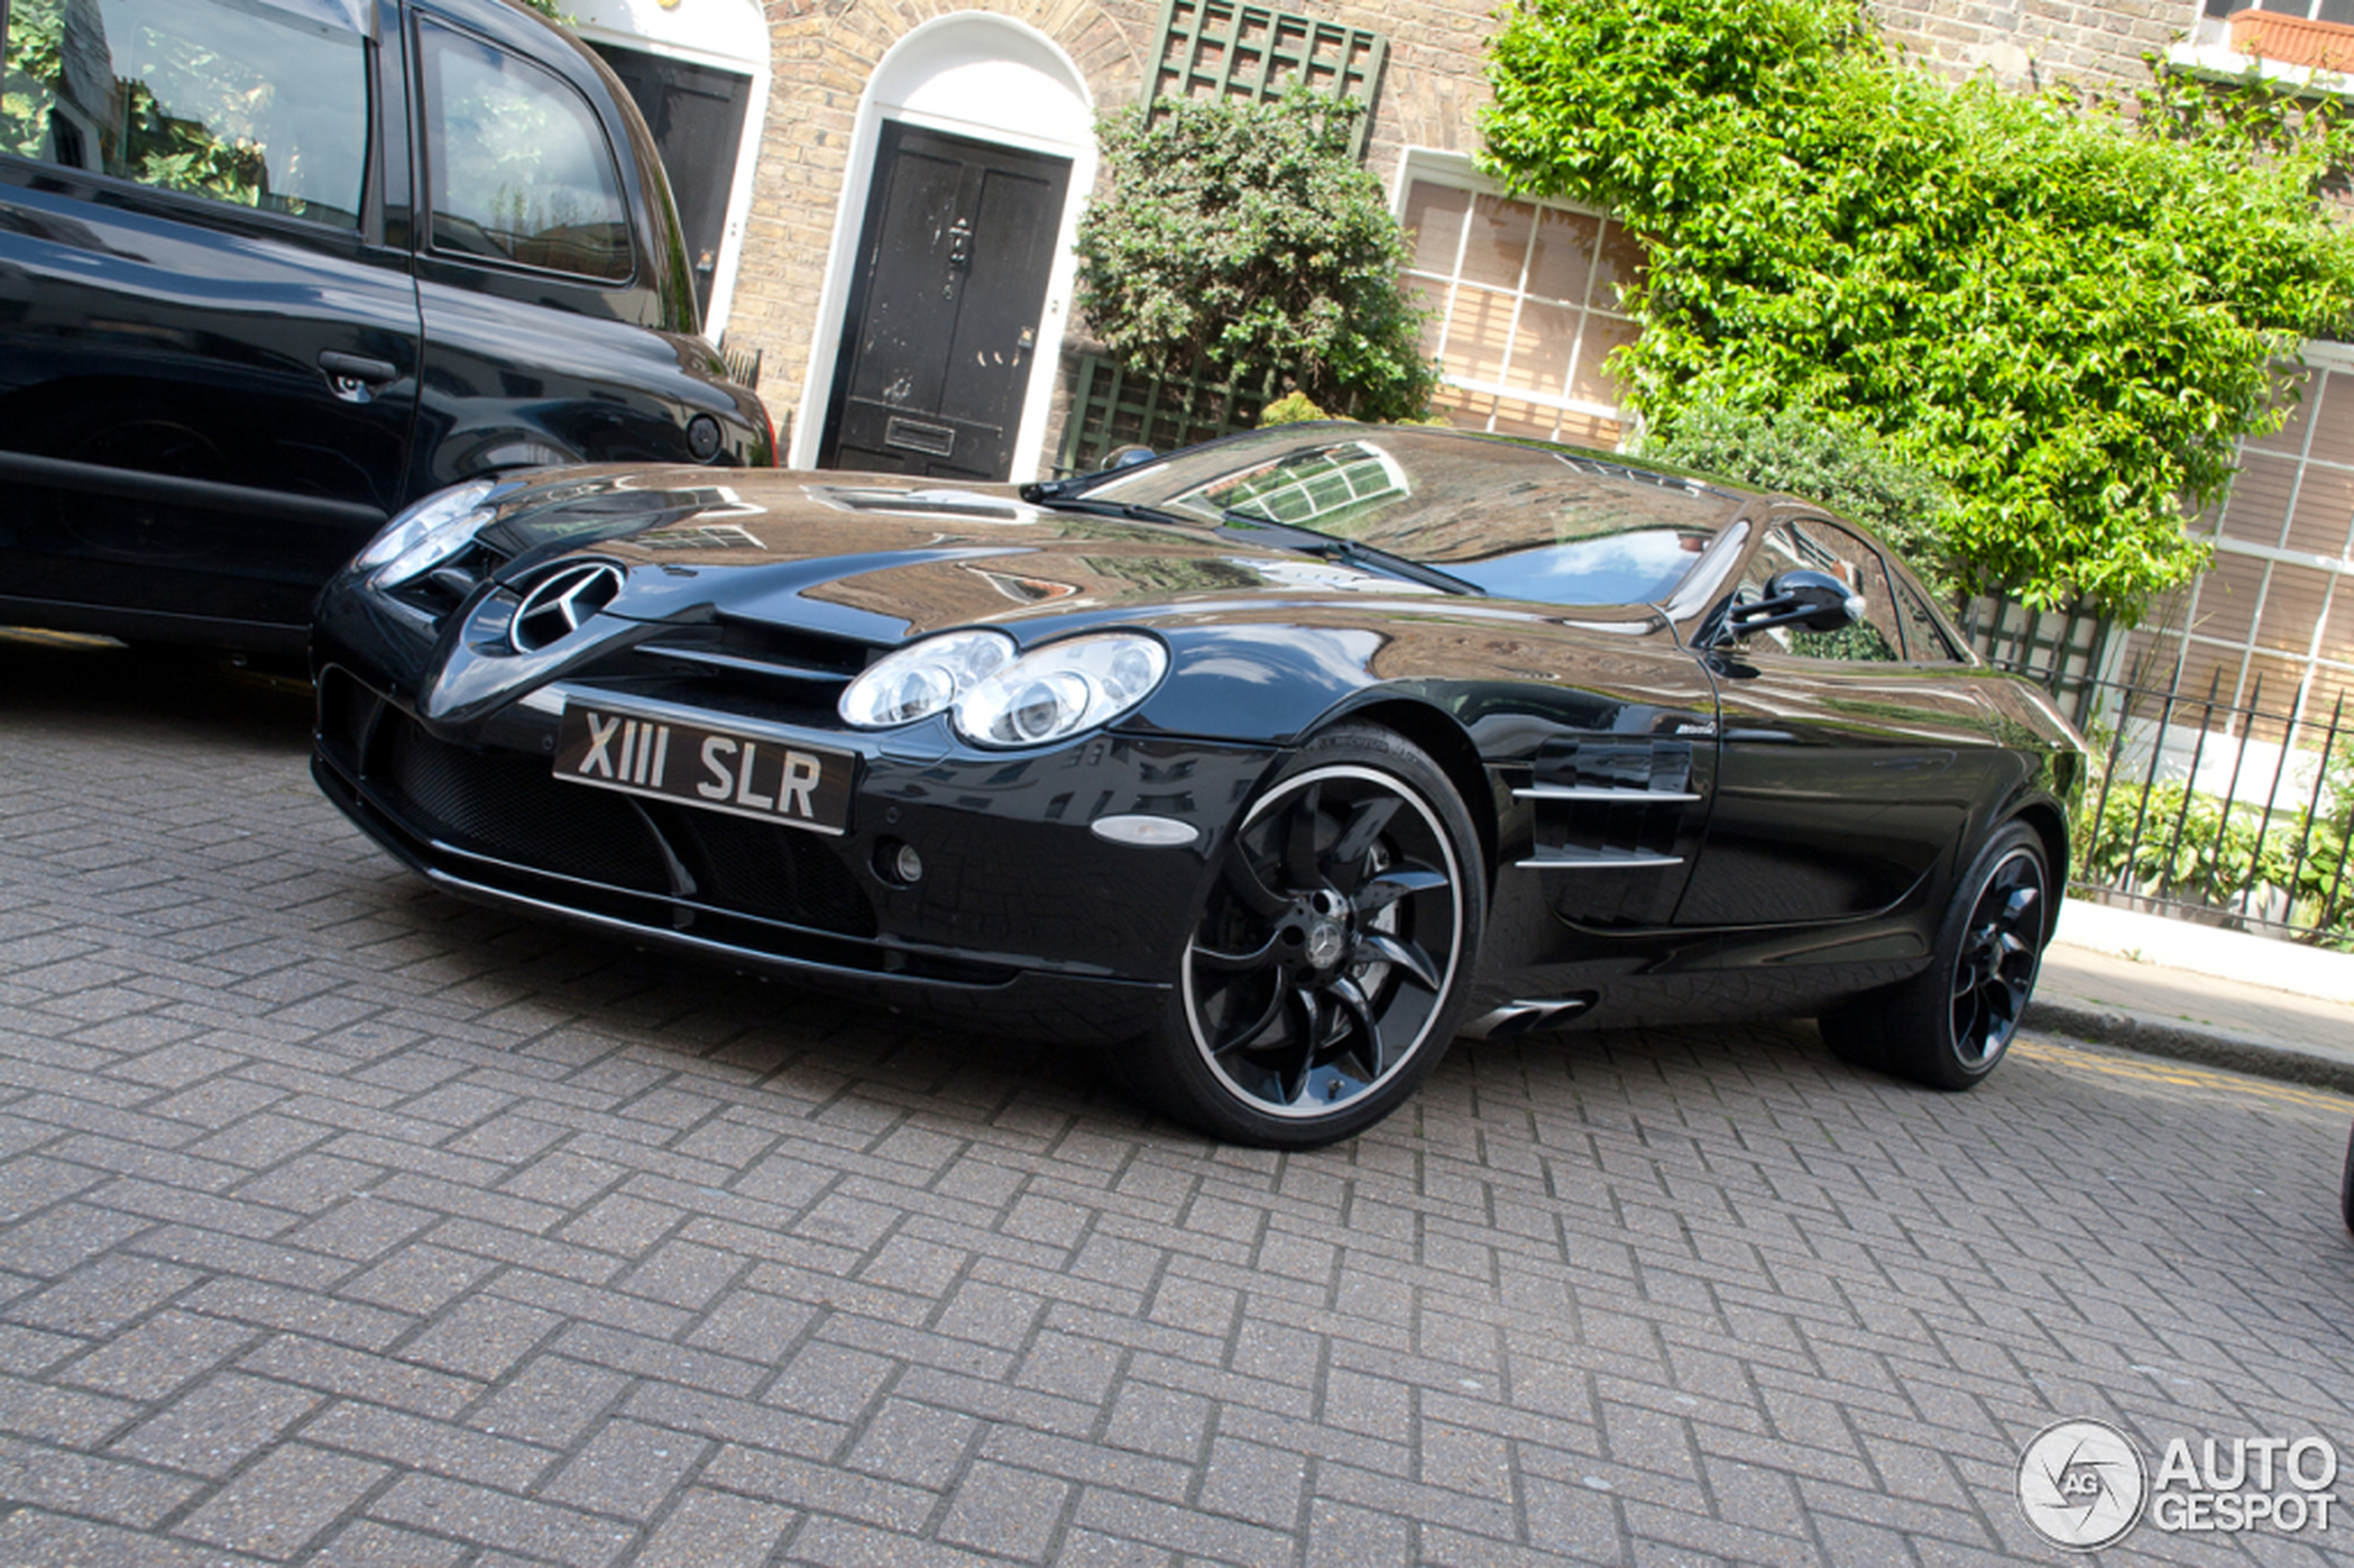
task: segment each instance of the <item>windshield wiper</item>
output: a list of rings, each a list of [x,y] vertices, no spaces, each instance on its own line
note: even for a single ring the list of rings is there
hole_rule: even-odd
[[[1203,525],[1199,520],[1140,503],[1062,494],[1051,487],[1054,482],[1025,486],[1019,491],[1023,500],[1049,510],[1142,523],[1177,525],[1198,529]]]
[[[1301,525],[1230,509],[1223,513],[1220,532],[1246,538],[1262,529],[1281,535],[1280,546],[1316,557],[1422,584],[1455,595],[1486,597],[1486,590],[1477,585],[1436,567],[1350,539]]]
[[[1235,510],[1225,511],[1217,532],[1253,543],[1266,544],[1464,596],[1485,597],[1485,588],[1439,569],[1357,541],[1300,525]],[[1050,481],[1023,486],[1019,493],[1025,501],[1055,511],[1200,530],[1203,519],[1138,503],[1069,493],[1062,488],[1074,481]],[[1279,536],[1272,540],[1259,536],[1265,534]]]

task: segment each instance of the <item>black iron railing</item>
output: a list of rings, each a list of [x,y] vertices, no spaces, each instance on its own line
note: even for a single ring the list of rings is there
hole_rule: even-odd
[[[2266,706],[2260,678],[2242,704],[2221,699],[2219,672],[2203,698],[2123,681],[2088,681],[2095,718],[2088,730],[2095,764],[2077,824],[2073,890],[2099,900],[2324,945],[2354,946],[2354,879],[2348,879],[2349,843],[2354,841],[2354,741],[2343,696],[2323,718]]]
[[[2180,664],[2116,679],[2107,669],[2122,648],[2118,627],[2082,610],[2035,611],[2001,599],[1981,599],[1963,616],[1968,639],[1988,663],[2038,681],[2087,736],[2093,767],[2072,831],[2071,891],[2095,900],[2317,944],[2354,949],[2354,716],[2342,694],[2322,706],[2303,690],[2269,703],[2259,677],[2241,701],[2222,690],[2221,669],[2210,673],[2204,696],[2183,689]]]

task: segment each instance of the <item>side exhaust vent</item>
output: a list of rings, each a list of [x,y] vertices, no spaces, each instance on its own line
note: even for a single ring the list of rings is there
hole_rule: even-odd
[[[1458,1031],[1461,1037],[1483,1040],[1500,1039],[1567,1021],[1590,1008],[1597,998],[1590,994],[1566,998],[1516,1000],[1495,1008],[1468,1023]]]

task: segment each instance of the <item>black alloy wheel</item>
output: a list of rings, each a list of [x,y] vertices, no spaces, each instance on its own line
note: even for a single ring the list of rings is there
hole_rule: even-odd
[[[1961,948],[1952,972],[1951,1042],[1955,1060],[1975,1078],[1992,1069],[2007,1047],[2023,1015],[2039,969],[2044,928],[2048,916],[2042,855],[2035,849],[2021,844],[2008,852],[1987,879],[1963,929]]]
[[[1841,1057],[1943,1090],[1966,1090],[1984,1080],[2006,1055],[2027,1007],[2055,916],[2044,845],[2032,828],[2015,820],[1991,835],[1958,882],[1940,929],[1930,967],[1911,980],[1860,998],[1820,1019],[1824,1034]]]
[[[1410,1094],[1446,1050],[1468,988],[1485,895],[1475,832],[1444,774],[1418,749],[1388,731],[1350,726],[1316,739],[1253,801],[1222,853],[1216,879],[1182,960],[1173,1016],[1158,1038],[1127,1054],[1131,1081],[1173,1114],[1222,1137],[1273,1146],[1309,1147],[1348,1135],[1380,1119]]]

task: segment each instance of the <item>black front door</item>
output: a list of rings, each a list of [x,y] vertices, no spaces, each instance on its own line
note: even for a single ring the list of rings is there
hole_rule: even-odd
[[[1762,600],[1772,575],[1795,567],[1829,572],[1841,579],[1864,604],[1862,618],[1837,632],[1815,633],[1790,626],[1757,632],[1709,656],[1717,677],[1721,720],[1717,784],[1703,852],[1675,916],[1678,925],[1779,926],[1858,919],[1890,910],[1916,891],[1967,833],[1972,803],[1989,798],[1988,771],[2006,765],[1995,733],[1999,718],[1945,663],[1926,666],[1904,662],[1891,578],[1868,543],[1827,520],[1783,517],[1767,523],[1741,580],[1744,598]]]
[[[1069,160],[891,123],[882,127],[819,461],[820,465],[980,480],[1006,479],[1032,364],[1070,170]]]
[[[605,44],[593,45],[626,85],[656,141],[692,259],[699,315],[707,316],[730,193],[734,183],[752,82],[749,76]]]

